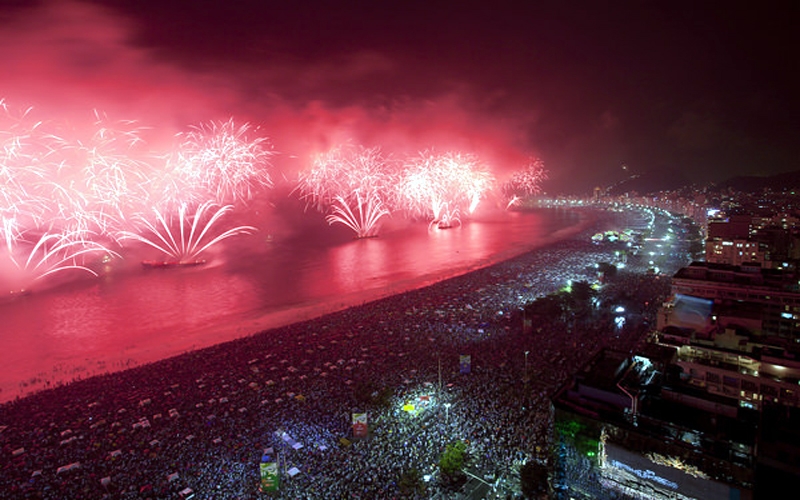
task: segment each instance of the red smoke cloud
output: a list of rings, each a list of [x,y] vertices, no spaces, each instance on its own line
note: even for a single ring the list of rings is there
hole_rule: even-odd
[[[169,138],[193,124],[232,117],[258,125],[280,154],[276,161],[288,169],[305,168],[309,155],[346,140],[382,148],[386,153],[402,156],[430,148],[473,152],[494,168],[498,178],[525,166],[530,154],[524,147],[525,138],[520,122],[501,119],[484,110],[492,105],[479,100],[463,85],[455,84],[435,97],[419,98],[391,94],[380,100],[371,97],[380,93],[376,82],[409,77],[410,69],[386,55],[364,51],[326,61],[262,61],[258,64],[204,62],[200,53],[195,61],[175,61],[157,49],[135,42],[140,27],[134,19],[92,3],[53,0],[32,8],[21,9],[0,20],[0,57],[4,67],[0,98],[17,107],[35,106],[38,116],[75,120],[91,119],[96,108],[114,119],[133,119],[157,132],[156,140]]]

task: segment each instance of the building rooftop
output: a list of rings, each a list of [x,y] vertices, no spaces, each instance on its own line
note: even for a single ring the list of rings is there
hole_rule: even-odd
[[[689,266],[682,268],[674,275],[675,279],[706,281],[721,283],[733,283],[745,286],[760,286],[784,290],[789,289],[797,292],[797,277],[794,272],[788,270],[763,268],[758,263],[751,263],[739,265],[694,261]]]
[[[742,457],[739,462],[746,465],[753,460],[752,449],[757,433],[757,413],[744,411],[727,398],[683,385],[671,386],[667,374],[677,353],[675,347],[653,344],[648,344],[631,356],[625,353],[603,350],[584,367],[553,399],[554,406],[623,428],[627,428],[648,435],[721,459],[729,456],[728,446],[740,448]]]

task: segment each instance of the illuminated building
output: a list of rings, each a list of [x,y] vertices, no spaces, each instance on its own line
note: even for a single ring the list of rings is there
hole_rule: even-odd
[[[753,264],[737,266],[699,262],[694,263],[678,271],[672,280],[672,292],[674,297],[692,297],[709,300],[714,304],[715,312],[708,319],[716,324],[708,326],[742,325],[738,311],[755,310],[758,317],[755,322],[747,318],[743,318],[755,338],[754,342],[766,345],[783,347],[793,354],[800,352],[800,289],[796,275],[790,271],[778,269],[765,269]],[[658,325],[680,324],[683,319],[674,317],[675,309],[668,306],[663,312]]]
[[[586,478],[593,478],[605,489],[634,498],[777,498],[782,487],[800,479],[800,288],[793,270],[765,269],[753,264],[740,266],[695,262],[677,272],[672,281],[672,299],[659,310],[657,329],[634,354],[603,351],[558,392],[553,401],[557,460],[554,482],[574,498],[602,498]]]
[[[553,485],[558,498],[611,498],[622,493],[629,498],[668,499],[754,499],[757,426],[757,412],[732,407],[712,398],[694,395],[672,387],[668,383],[674,368],[675,349],[655,344],[649,344],[634,356],[604,349],[553,397],[555,462]]]
[[[709,217],[707,226],[708,232],[705,244],[705,261],[710,263],[736,265],[744,265],[750,263],[756,263],[765,268],[793,266],[800,256],[800,241],[797,234],[797,224],[795,218],[786,216],[761,217],[739,215],[720,220]]]
[[[760,242],[743,239],[735,239],[731,240],[725,239],[708,239],[706,242],[706,247],[705,251],[706,261],[712,263],[727,263],[735,265],[740,265],[746,263],[758,263],[764,267],[768,267],[772,264],[770,252],[766,245]]]

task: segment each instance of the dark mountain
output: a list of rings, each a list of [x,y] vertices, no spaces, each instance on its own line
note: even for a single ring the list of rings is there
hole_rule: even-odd
[[[615,195],[635,193],[643,195],[678,189],[692,184],[687,177],[678,172],[664,169],[660,170],[652,170],[634,174],[606,188],[607,195]],[[767,176],[737,176],[714,184],[715,189],[732,189],[736,191],[748,193],[757,193],[767,189],[774,191],[795,190],[800,191],[800,170]]]
[[[717,185],[721,188],[731,188],[738,191],[749,192],[757,192],[769,188],[776,191],[780,191],[788,189],[800,188],[800,170],[787,172],[770,176],[744,176],[734,177]]]
[[[623,180],[608,188],[608,194],[613,195],[628,193],[648,194],[657,192],[677,189],[690,184],[690,180],[683,173],[667,169],[657,169],[634,174]]]

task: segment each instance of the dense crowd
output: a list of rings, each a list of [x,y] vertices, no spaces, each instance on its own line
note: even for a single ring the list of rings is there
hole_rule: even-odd
[[[521,308],[535,299],[559,290],[569,281],[594,281],[597,263],[615,259],[612,247],[591,242],[591,233],[618,223],[615,213],[599,212],[592,227],[580,234],[494,266],[365,305],[117,373],[93,377],[0,406],[0,499],[180,498],[227,499],[259,498],[259,463],[265,454],[278,461],[282,479],[277,498],[393,498],[401,496],[401,482],[413,471],[418,471],[423,485],[408,496],[449,498],[436,464],[447,444],[460,439],[468,445],[469,472],[487,485],[514,484],[519,464],[531,459],[545,460],[551,435],[550,395],[602,346],[630,350],[639,341],[657,304],[668,292],[668,280],[649,275],[631,265],[600,289],[606,303],[621,297],[643,305],[637,320],[621,325],[606,320],[577,325],[560,317],[540,318],[528,329],[522,329]],[[354,439],[351,424],[352,412],[368,413],[369,438]]]

